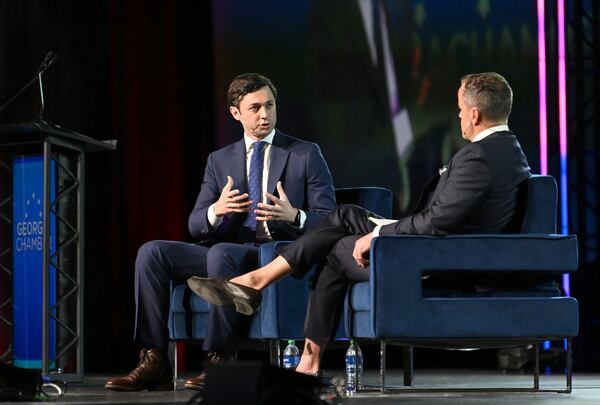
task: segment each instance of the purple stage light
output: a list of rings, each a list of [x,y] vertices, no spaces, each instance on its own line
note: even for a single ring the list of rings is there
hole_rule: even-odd
[[[546,51],[545,28],[545,0],[537,0],[538,32],[538,72],[539,94],[539,129],[540,151],[540,173],[547,176],[548,170],[547,132],[547,107],[546,84]]]
[[[568,187],[567,164],[567,112],[566,89],[566,63],[565,40],[565,7],[564,0],[557,0],[557,7],[558,49],[558,80],[559,120],[560,169],[560,174],[561,216],[561,230],[562,234],[569,234],[568,219]],[[568,274],[563,274],[563,289],[568,297],[570,294],[570,282]]]

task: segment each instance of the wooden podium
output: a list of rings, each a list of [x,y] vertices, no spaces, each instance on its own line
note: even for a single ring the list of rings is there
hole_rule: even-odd
[[[9,330],[12,338],[13,322],[12,314],[13,302],[12,288],[13,268],[13,213],[12,162],[21,156],[36,156],[43,161],[43,195],[39,202],[41,209],[42,263],[42,304],[41,371],[44,376],[64,381],[79,382],[83,380],[83,306],[84,226],[85,156],[87,152],[116,150],[116,141],[100,141],[75,132],[63,129],[56,125],[41,122],[0,125],[0,288],[4,286],[0,294],[0,329]],[[54,359],[50,358],[50,327],[51,321],[55,332]],[[51,214],[53,219],[57,237],[51,250],[50,229]],[[54,302],[50,303],[51,289],[50,277],[51,267],[56,291],[52,291]],[[51,169],[56,180],[55,190],[51,191]]]

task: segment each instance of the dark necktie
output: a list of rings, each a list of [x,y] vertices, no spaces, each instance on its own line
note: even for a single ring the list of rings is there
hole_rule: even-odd
[[[253,151],[251,158],[248,180],[249,198],[252,202],[247,218],[244,225],[252,230],[256,230],[256,215],[254,211],[257,207],[257,205],[262,199],[262,181],[264,161],[263,156],[263,149],[267,142],[261,141],[252,143]]]

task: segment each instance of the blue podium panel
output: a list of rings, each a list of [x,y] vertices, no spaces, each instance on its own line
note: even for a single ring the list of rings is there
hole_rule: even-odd
[[[44,176],[42,155],[14,158],[13,165],[13,331],[14,366],[28,368],[42,368],[42,321],[43,317],[42,308],[43,287],[42,283],[43,261],[43,234]],[[49,324],[49,352],[50,362],[55,361],[56,325],[52,319]],[[56,301],[56,269],[50,264],[50,289],[49,294],[51,308]],[[56,247],[56,215],[50,214],[50,255],[54,254]],[[50,201],[54,201],[56,193],[56,164],[51,160]]]

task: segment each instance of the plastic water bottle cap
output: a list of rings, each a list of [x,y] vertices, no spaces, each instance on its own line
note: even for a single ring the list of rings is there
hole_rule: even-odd
[[[291,339],[289,339],[288,342],[289,345],[293,345],[295,344],[295,340]]]

